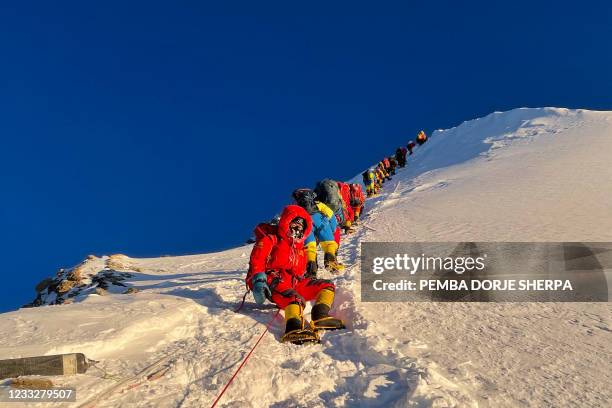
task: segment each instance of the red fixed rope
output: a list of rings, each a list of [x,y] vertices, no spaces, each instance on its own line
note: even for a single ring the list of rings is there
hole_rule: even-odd
[[[211,406],[211,408],[215,407],[237,375],[250,357],[264,336],[268,331],[274,321],[278,316],[280,312],[279,308],[266,326],[265,329],[249,352],[244,358],[241,363],[222,390]]]

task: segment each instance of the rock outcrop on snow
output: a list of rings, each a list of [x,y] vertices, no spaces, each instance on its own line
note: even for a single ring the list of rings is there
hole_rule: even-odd
[[[138,272],[142,270],[132,262],[129,257],[121,254],[117,254],[99,258],[90,254],[84,261],[72,268],[58,270],[55,277],[45,278],[35,286],[37,294],[35,299],[23,307],[35,307],[47,305],[57,305],[71,303],[75,300],[81,300],[89,294],[105,295],[109,293],[135,293],[137,289],[129,286],[125,281],[133,276],[132,272]]]

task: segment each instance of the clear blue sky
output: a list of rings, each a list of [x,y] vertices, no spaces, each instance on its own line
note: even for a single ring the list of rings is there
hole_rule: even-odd
[[[322,177],[349,178],[411,138],[420,129],[446,128],[490,112],[524,106],[557,106],[612,110],[612,7],[609,1],[462,2],[363,2],[275,2],[222,2],[227,9],[212,8],[204,2],[38,2],[20,1],[0,4],[0,231],[1,264],[0,311],[9,310],[34,299],[33,285],[59,267],[73,265],[89,254],[125,253],[132,256],[199,253],[242,244],[256,223],[269,218],[288,202],[292,189],[310,185]]]

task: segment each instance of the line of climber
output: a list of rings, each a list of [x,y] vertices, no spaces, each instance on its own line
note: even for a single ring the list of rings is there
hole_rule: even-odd
[[[346,267],[338,260],[338,251],[341,241],[341,232],[348,234],[354,232],[353,225],[358,224],[366,199],[362,186],[356,183],[350,184],[328,179],[318,181],[314,189],[300,188],[293,191],[292,196],[294,203],[285,207],[280,216],[270,222],[259,224],[255,229],[255,241],[251,254],[246,283],[258,304],[263,304],[267,299],[284,311],[286,328],[280,341],[301,344],[319,341],[321,331],[345,329],[344,321],[329,315],[334,300],[335,285],[331,280],[318,278],[317,246],[322,250],[325,269],[332,273],[342,272]],[[405,167],[407,152],[412,155],[415,144],[411,140],[405,148],[398,148],[395,155],[384,159],[374,168],[363,173],[367,196],[378,194],[385,180],[390,180],[397,167]],[[304,317],[304,308],[309,301],[315,301],[311,311],[311,321],[307,322]],[[422,145],[428,139],[422,130],[416,138],[417,144]]]
[[[384,158],[373,168],[365,170],[362,174],[363,183],[366,187],[366,193],[367,197],[372,197],[378,195],[382,189],[385,181],[390,181],[396,173],[396,168],[404,168],[407,163],[407,157],[413,154],[414,149],[417,144],[421,147],[427,140],[427,136],[424,131],[420,131],[416,138],[416,144],[411,139],[406,146],[397,148],[394,155]]]

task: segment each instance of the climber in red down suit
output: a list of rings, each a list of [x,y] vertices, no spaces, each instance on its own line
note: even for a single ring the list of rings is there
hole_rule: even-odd
[[[343,322],[329,315],[334,298],[335,285],[331,281],[304,277],[307,263],[307,256],[304,249],[304,242],[312,230],[312,222],[309,214],[301,206],[289,205],[284,208],[277,226],[266,224],[259,224],[255,230],[256,240],[250,258],[250,265],[246,280],[248,286],[253,292],[256,302],[260,304],[264,303],[266,298],[276,304],[279,308],[284,309],[286,325],[285,333],[280,340],[300,344],[319,340],[315,330],[325,329],[329,330],[345,328]],[[315,300],[311,313],[311,322],[309,326],[303,316],[305,302]]]

